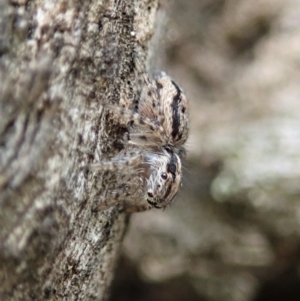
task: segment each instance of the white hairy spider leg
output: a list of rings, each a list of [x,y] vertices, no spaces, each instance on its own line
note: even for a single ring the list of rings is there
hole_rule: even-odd
[[[113,114],[117,116],[119,120],[123,119],[125,123],[133,122],[133,127],[136,128],[137,133],[135,133],[137,140],[143,140],[147,141],[144,136],[144,132],[148,132],[152,133],[153,137],[152,141],[158,141],[156,142],[160,144],[160,146],[164,144],[165,141],[161,138],[165,136],[165,132],[163,127],[158,123],[154,123],[154,121],[147,117],[140,114],[124,108],[120,108],[116,106],[111,105],[107,105],[104,109],[110,110]]]
[[[150,149],[154,148],[156,149],[161,147],[162,143],[161,139],[160,141],[160,136],[155,133],[149,132],[143,132],[142,134],[138,133],[131,133],[130,136],[130,140],[129,140],[125,142],[129,145],[132,145],[140,147],[147,149],[147,148]]]
[[[142,163],[143,159],[142,153],[131,157],[129,157],[124,160],[116,159],[118,160],[104,161],[100,162],[102,163],[92,164],[88,168],[92,171],[113,171],[123,169],[129,166],[136,166]]]

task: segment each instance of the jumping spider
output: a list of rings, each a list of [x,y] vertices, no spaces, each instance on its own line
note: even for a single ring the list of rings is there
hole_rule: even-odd
[[[180,155],[183,149],[183,145],[188,137],[189,123],[187,111],[188,104],[185,96],[177,84],[163,72],[156,75],[153,80],[149,79],[148,75],[144,72],[139,60],[135,57],[135,63],[138,75],[142,78],[143,86],[139,99],[137,112],[111,105],[104,105],[105,109],[111,111],[117,120],[126,122],[130,125],[128,129],[128,135],[124,150],[115,158],[110,161],[106,161],[91,166],[93,170],[110,171],[119,173],[126,167],[131,168],[135,176],[128,179],[124,175],[120,177],[120,181],[127,184],[123,184],[121,191],[115,191],[111,199],[99,205],[96,210],[102,210],[118,203],[123,204],[124,211],[133,212],[147,210],[153,208],[164,208],[171,203],[178,191],[181,183],[181,162]]]

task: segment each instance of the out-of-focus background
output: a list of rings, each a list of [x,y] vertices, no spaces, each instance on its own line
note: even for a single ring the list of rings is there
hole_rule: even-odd
[[[180,301],[251,301],[300,300],[300,85],[300,2],[296,0],[175,0],[171,3],[160,2],[168,10],[169,24],[163,37],[167,53],[165,69],[184,89],[190,101],[190,112],[191,128],[187,147],[183,186],[173,205],[165,210],[133,214],[124,244],[123,253],[112,288],[111,301]]]

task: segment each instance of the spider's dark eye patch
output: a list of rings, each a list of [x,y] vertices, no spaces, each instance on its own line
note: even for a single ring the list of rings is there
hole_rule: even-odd
[[[167,178],[167,174],[166,173],[162,173],[161,175],[162,179],[166,180]]]
[[[170,147],[168,146],[164,147],[164,148],[169,154],[173,152],[172,151]]]
[[[149,192],[147,193],[149,197],[153,198],[153,193]]]

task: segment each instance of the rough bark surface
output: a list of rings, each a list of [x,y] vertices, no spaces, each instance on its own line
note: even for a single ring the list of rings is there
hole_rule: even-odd
[[[101,102],[118,103],[121,97],[130,97],[133,93],[132,85],[136,82],[131,52],[136,51],[142,59],[148,53],[148,43],[154,32],[154,24],[158,6],[156,1],[34,1],[16,1],[0,0],[0,202],[0,300],[104,300],[107,294],[121,242],[126,226],[127,216],[118,212],[115,208],[102,212],[93,213],[91,209],[104,197],[111,179],[93,175],[83,168],[86,164],[99,161],[99,157],[118,151],[114,143],[118,135],[118,125],[111,116],[103,113]]]

